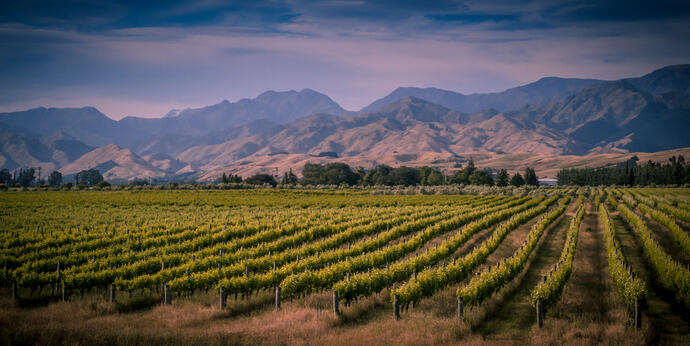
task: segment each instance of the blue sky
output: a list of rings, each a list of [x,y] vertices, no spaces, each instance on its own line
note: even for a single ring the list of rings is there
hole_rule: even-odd
[[[0,111],[20,110],[38,106],[94,106],[116,120],[125,116],[163,116],[169,109],[201,106],[255,96],[266,90],[284,90],[309,88],[325,93],[347,109],[357,110],[400,86],[438,87],[465,93],[499,91],[548,76],[612,79],[642,75],[662,66],[690,62],[690,1],[395,1],[339,0],[325,1],[99,1],[0,1]]]

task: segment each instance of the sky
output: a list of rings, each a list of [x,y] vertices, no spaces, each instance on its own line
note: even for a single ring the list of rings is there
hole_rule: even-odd
[[[401,86],[436,87],[464,93],[497,92],[549,76],[609,79],[640,76],[667,65],[690,63],[690,1],[404,1],[334,0],[328,1],[277,0],[235,1],[199,0],[194,1],[4,0],[0,3],[0,112],[40,107],[71,107],[94,106],[115,120],[127,116],[160,117],[172,109],[191,108],[254,97],[267,90],[300,90],[307,87],[326,94],[347,109],[356,111]]]

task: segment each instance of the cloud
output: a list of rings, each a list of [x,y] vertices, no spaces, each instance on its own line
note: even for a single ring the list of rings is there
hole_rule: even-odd
[[[258,1],[254,2],[196,1],[143,2],[69,1],[62,2],[36,1],[0,2],[0,111],[38,105],[58,105],[69,99],[69,105],[92,105],[106,108],[109,116],[164,114],[168,109],[212,104],[225,99],[233,100],[255,96],[268,89],[281,90],[310,88],[326,93],[347,108],[356,110],[399,86],[435,86],[467,93],[498,91],[550,75],[612,79],[643,74],[664,65],[690,62],[688,15],[681,3],[674,14],[657,9],[644,16],[637,10],[612,8],[613,2],[579,3],[567,1],[535,2],[381,1]],[[618,9],[609,19],[603,14]]]

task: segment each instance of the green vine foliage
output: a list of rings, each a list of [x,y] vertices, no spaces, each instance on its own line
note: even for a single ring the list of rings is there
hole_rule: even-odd
[[[569,278],[572,271],[575,253],[577,246],[580,226],[585,213],[585,209],[582,196],[578,202],[578,206],[574,217],[572,218],[566,233],[566,240],[559,259],[550,270],[547,279],[537,284],[530,294],[530,303],[535,307],[537,300],[541,300],[545,309],[559,300],[566,283]]]
[[[647,294],[646,282],[639,277],[631,275],[632,271],[626,268],[630,268],[626,263],[618,242],[615,236],[615,228],[608,211],[605,205],[601,204],[599,208],[599,221],[603,228],[605,242],[607,254],[608,265],[610,276],[618,291],[620,297],[631,312],[634,311],[636,300],[644,300]]]
[[[690,271],[678,262],[672,259],[654,239],[651,232],[644,221],[638,215],[623,204],[618,203],[618,208],[619,212],[638,236],[642,244],[645,254],[652,264],[662,283],[665,287],[678,293],[682,296],[687,297],[690,292]]]
[[[547,227],[565,212],[569,198],[566,198],[558,207],[542,216],[538,222],[532,226],[526,238],[520,248],[504,261],[496,266],[492,268],[482,271],[479,275],[472,278],[468,284],[462,287],[457,290],[457,297],[462,299],[465,304],[472,305],[478,305],[484,300],[490,297],[494,293],[498,291],[517,276],[523,269],[529,258],[530,254],[534,251],[538,244]]]

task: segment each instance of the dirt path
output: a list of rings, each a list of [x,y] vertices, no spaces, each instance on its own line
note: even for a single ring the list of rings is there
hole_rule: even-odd
[[[670,230],[663,225],[657,222],[646,215],[643,215],[643,219],[647,224],[652,233],[663,249],[675,260],[683,264],[683,265],[690,264],[690,256],[685,252],[674,238]]]
[[[542,236],[546,238],[533,255],[525,270],[512,286],[507,287],[491,302],[487,302],[487,318],[473,328],[489,341],[511,341],[522,340],[527,341],[528,336],[527,332],[534,324],[536,320],[534,310],[530,304],[528,298],[530,292],[544,274],[557,259],[564,243],[567,227],[571,217],[563,216]]]
[[[540,330],[534,327],[531,336],[531,343],[556,344],[600,344],[605,341],[628,345],[646,343],[648,327],[638,331],[625,327],[629,319],[627,309],[618,296],[617,290],[610,278],[602,229],[599,223],[597,211],[588,202],[587,211],[582,222],[571,275],[567,282],[560,300],[547,313],[544,328]]]
[[[576,249],[571,276],[566,284],[562,298],[560,302],[553,311],[557,318],[578,319],[585,319],[593,322],[606,323],[610,322],[612,317],[607,314],[610,308],[606,293],[611,291],[612,283],[610,282],[603,233],[598,221],[598,213],[591,213],[591,206],[588,206],[588,213],[584,216],[579,233],[578,245]]]
[[[686,344],[690,337],[690,315],[687,309],[675,301],[672,292],[668,292],[657,280],[651,265],[644,255],[644,250],[635,233],[619,215],[612,215],[617,234],[617,238],[621,245],[624,256],[631,265],[636,273],[647,281],[649,293],[644,317],[648,318],[652,329],[651,342],[655,344]]]

